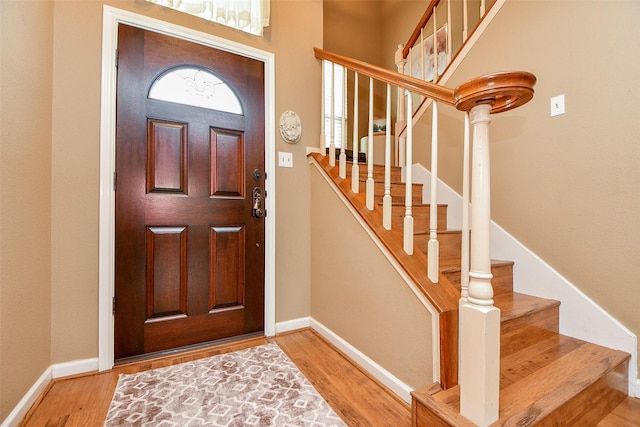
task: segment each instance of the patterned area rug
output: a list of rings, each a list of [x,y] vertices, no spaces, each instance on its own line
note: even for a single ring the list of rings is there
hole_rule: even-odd
[[[256,347],[172,366],[138,373],[121,375],[104,426],[151,426],[155,427],[190,426],[346,426],[275,342]]]

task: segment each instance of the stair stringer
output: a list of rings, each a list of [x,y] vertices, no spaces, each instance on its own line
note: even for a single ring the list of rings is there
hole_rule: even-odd
[[[333,180],[328,176],[323,168],[312,156],[308,156],[309,164],[315,167],[318,171],[320,175],[345,206],[357,222],[388,261],[420,303],[423,305],[431,317],[432,355],[432,374],[434,382],[440,382],[440,339],[440,315],[438,311],[414,282],[405,270],[395,258],[380,239],[364,220],[356,209],[337,186]],[[381,378],[378,371],[369,371],[369,373],[396,393],[406,402],[410,404],[411,400],[410,392],[413,390],[405,386],[395,387],[391,384],[400,384],[399,380],[391,378]]]
[[[513,280],[514,292],[561,301],[559,333],[603,346],[624,351],[632,355],[629,365],[629,396],[640,397],[640,381],[637,370],[637,336],[586,295],[577,287],[519,241],[496,223],[491,221],[491,258],[496,259],[508,259],[514,261]],[[448,204],[448,223],[451,228],[460,228],[462,214],[462,197],[439,178],[437,188],[439,202]],[[429,201],[431,174],[422,164],[414,164],[412,170],[413,182],[423,184],[423,199]]]

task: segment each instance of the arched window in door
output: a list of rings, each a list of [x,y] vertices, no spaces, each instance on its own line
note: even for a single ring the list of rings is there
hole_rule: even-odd
[[[171,102],[237,114],[243,114],[242,107],[238,98],[230,87],[213,73],[205,69],[192,66],[181,66],[167,70],[163,73],[152,83],[148,97],[153,99]]]

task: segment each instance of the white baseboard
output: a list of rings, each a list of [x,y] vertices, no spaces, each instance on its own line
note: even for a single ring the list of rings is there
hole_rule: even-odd
[[[629,394],[631,397],[640,398],[640,379],[637,379],[633,382],[632,382],[629,388]]]
[[[2,423],[0,427],[17,427],[32,406],[45,390],[49,384],[53,379],[92,372],[98,370],[98,358],[91,358],[74,361],[54,364],[47,368],[16,406],[6,419]]]
[[[291,331],[310,327],[310,317],[302,317],[304,318],[293,319],[288,321],[280,322],[276,323],[276,333],[282,333]]]
[[[372,376],[410,405],[411,403],[411,398],[410,394],[413,389],[379,365],[359,350],[343,339],[321,323],[312,318],[310,318],[312,328],[328,341],[365,370]]]
[[[53,380],[54,379],[74,375],[84,374],[89,372],[98,371],[98,357],[95,358],[85,359],[55,364],[51,365],[52,375]]]
[[[51,381],[52,379],[52,370],[50,366],[36,381],[34,384],[24,396],[4,421],[0,425],[0,427],[17,427],[23,419],[32,406],[45,390]]]

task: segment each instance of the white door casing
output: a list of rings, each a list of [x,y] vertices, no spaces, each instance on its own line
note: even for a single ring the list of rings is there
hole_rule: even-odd
[[[275,61],[274,54],[190,29],[108,6],[103,7],[102,66],[101,103],[99,195],[99,298],[98,367],[100,371],[111,369],[114,364],[114,320],[113,316],[115,233],[115,197],[113,185],[115,167],[116,91],[116,57],[118,24],[122,23],[173,36],[262,61],[265,69],[265,167],[268,178],[265,184],[267,193],[271,196],[264,201],[269,214],[265,219],[265,336],[275,336],[275,175],[274,171],[275,163]]]

